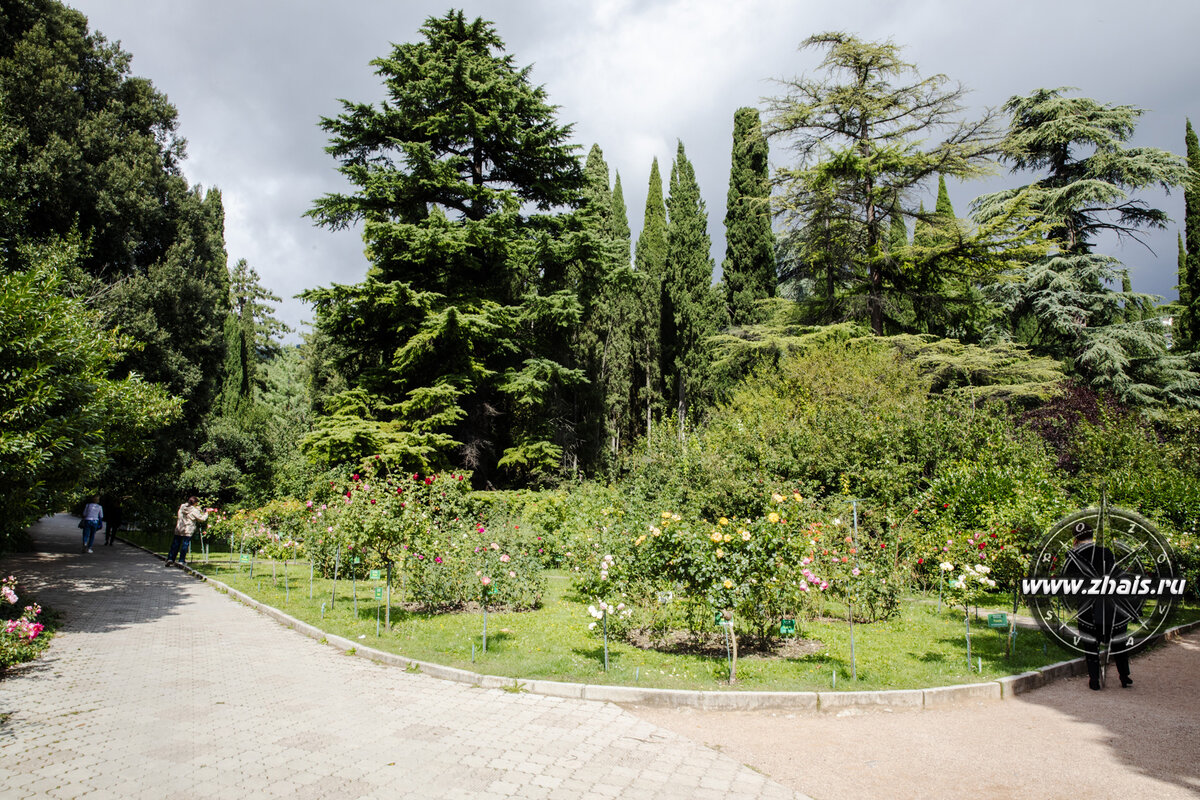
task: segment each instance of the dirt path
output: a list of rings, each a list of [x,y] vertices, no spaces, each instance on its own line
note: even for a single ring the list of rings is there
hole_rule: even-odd
[[[1013,700],[930,711],[865,712],[841,715],[725,712],[630,708],[644,719],[708,745],[817,800],[861,798],[968,798],[972,800],[1024,798],[1194,798],[1200,795],[1200,633],[1194,633],[1132,661],[1133,688],[1121,690],[1113,670],[1106,691],[1090,692],[1085,676],[1058,682]]]

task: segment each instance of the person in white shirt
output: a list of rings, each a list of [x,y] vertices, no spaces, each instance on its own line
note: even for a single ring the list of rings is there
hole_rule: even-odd
[[[82,516],[81,524],[82,532],[82,551],[86,553],[93,553],[92,546],[96,532],[103,527],[103,509],[99,503],[98,495],[92,495],[85,506]]]

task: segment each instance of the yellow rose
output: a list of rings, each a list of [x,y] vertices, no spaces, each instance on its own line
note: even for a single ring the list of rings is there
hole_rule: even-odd
[[[779,514],[772,512],[768,514],[768,521],[772,523],[778,523],[780,519]]]
[[[643,543],[646,539],[646,535],[642,534],[644,535],[639,536],[635,541],[635,545],[639,545]]]
[[[723,537],[723,542],[728,542],[732,541],[732,537],[731,534],[726,533]]]
[[[661,518],[665,520],[666,519],[670,519],[672,515],[670,511],[665,511],[661,513]]]
[[[729,524],[729,520],[725,517],[721,517],[718,521],[718,525],[725,526]]]
[[[798,493],[794,493],[793,498],[795,502],[801,502],[802,498],[800,494]]]
[[[723,584],[724,588],[729,589],[733,588],[733,584],[731,580],[727,579],[723,582]]]
[[[749,541],[751,537],[750,533],[744,529],[741,533],[741,537],[743,541]]]
[[[718,548],[716,552],[716,556],[718,559],[723,558],[724,554],[724,553],[723,549],[719,548]]]
[[[772,500],[776,503],[780,503],[784,502],[784,496],[778,493],[774,493],[772,496]]]
[[[719,531],[715,531],[711,534],[710,539],[715,543],[720,543],[722,540],[722,536]]]

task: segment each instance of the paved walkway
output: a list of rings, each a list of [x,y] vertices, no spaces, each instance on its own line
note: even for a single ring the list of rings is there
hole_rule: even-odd
[[[63,627],[44,658],[0,681],[0,798],[294,798],[633,798],[793,798],[799,795],[732,759],[612,705],[467,687],[354,658],[288,630],[139,550],[120,544],[81,554],[75,518],[61,516],[38,523],[33,532],[41,552],[4,559],[0,571],[16,574],[44,603],[63,614]]]

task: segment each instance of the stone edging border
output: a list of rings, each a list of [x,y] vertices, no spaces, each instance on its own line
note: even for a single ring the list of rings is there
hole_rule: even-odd
[[[795,710],[839,712],[848,709],[927,709],[983,701],[1008,700],[1057,680],[1086,673],[1086,662],[1082,657],[1056,663],[1039,669],[986,682],[917,689],[868,691],[760,692],[680,690],[520,679],[481,674],[392,654],[326,632],[183,565],[186,572],[215,587],[242,603],[311,638],[375,662],[403,668],[415,668],[430,677],[494,689],[518,689],[539,695],[624,704],[695,708],[705,710]],[[1166,630],[1151,639],[1150,646],[1171,640],[1200,627],[1198,620]],[[164,560],[164,556],[121,538],[127,544]]]

